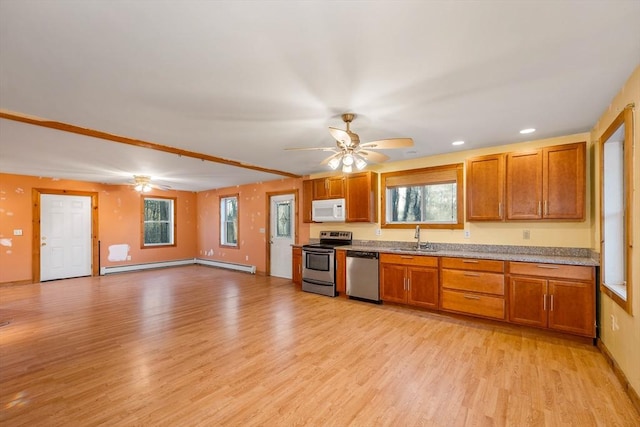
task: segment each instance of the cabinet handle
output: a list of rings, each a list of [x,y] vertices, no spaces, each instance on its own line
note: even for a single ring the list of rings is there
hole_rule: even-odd
[[[499,213],[499,217],[501,218],[503,217],[502,210],[502,202],[499,202],[499,207],[498,205]]]
[[[463,294],[464,298],[467,299],[474,300],[478,300],[481,298],[478,296],[466,294]]]
[[[552,293],[550,296],[550,311],[554,311],[554,297]]]
[[[548,200],[545,200],[544,203],[544,216],[549,215],[549,211]]]
[[[538,201],[538,205],[537,214],[539,216],[541,216],[542,213],[541,208],[541,201]]]
[[[550,269],[559,269],[559,267],[558,266],[550,265],[537,265],[535,266],[539,268]]]
[[[543,311],[546,311],[547,309],[547,296],[545,293],[543,296]]]
[[[468,263],[477,264],[480,262],[477,260],[463,260],[463,263]]]
[[[410,291],[410,278],[407,278],[407,291]]]
[[[482,276],[478,273],[465,273],[462,275],[469,277],[479,277]]]
[[[406,290],[407,288],[406,285],[406,277],[403,277],[403,290],[407,291]]]

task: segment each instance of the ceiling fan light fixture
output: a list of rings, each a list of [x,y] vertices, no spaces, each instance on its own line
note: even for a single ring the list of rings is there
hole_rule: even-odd
[[[350,153],[346,153],[342,158],[343,165],[347,166],[351,166],[354,162],[354,156]]]
[[[341,156],[337,156],[339,157],[335,157],[330,160],[329,159],[328,165],[332,170],[336,170],[340,164],[341,160]]]
[[[343,164],[342,171],[344,173],[351,173],[352,171],[352,166],[350,165],[345,164],[343,160]]]
[[[360,170],[364,169],[367,165],[367,162],[362,158],[358,156],[357,158],[356,156],[355,164],[357,169]]]

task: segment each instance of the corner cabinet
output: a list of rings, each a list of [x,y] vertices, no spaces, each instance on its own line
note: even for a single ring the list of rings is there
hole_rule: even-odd
[[[438,257],[391,254],[381,253],[379,263],[379,278],[381,299],[385,301],[411,305],[425,308],[438,309]]]
[[[313,180],[304,180],[302,188],[302,219],[304,223],[309,223],[313,222],[312,217],[313,188],[314,184]]]
[[[292,281],[296,286],[301,287],[302,285],[302,248],[294,246],[292,249]]]
[[[466,185],[467,221],[501,221],[504,217],[504,164],[505,162],[503,154],[496,154],[468,159],[466,162]]]
[[[548,147],[536,151],[519,153],[511,153],[507,154],[506,173],[506,191],[507,219],[524,220],[552,219],[557,220],[583,220],[584,216],[586,143],[579,143]]]
[[[510,278],[509,321],[513,323],[555,330],[592,338],[595,338],[595,267],[581,266],[546,264],[519,262],[509,262],[509,268]]]
[[[378,216],[377,217],[378,183],[378,174],[369,170],[364,172],[353,173],[345,175],[346,205],[346,222],[377,222]]]

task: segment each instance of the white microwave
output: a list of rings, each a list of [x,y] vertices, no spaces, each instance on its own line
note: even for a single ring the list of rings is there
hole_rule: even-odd
[[[316,200],[312,201],[312,220],[315,222],[344,222],[346,217],[345,199],[330,199],[326,200]]]

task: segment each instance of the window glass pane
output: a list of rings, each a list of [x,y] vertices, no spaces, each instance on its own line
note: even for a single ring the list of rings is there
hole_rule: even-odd
[[[173,200],[169,199],[160,199],[144,198],[144,245],[164,245],[173,244]]]
[[[457,223],[457,183],[447,183],[418,186],[407,186],[388,188],[386,196],[388,205],[387,210],[387,223]]]
[[[277,229],[276,233],[277,237],[291,237],[291,202],[277,202]]]
[[[445,184],[440,184],[425,186],[425,198],[424,221],[427,222],[455,223],[457,218],[456,187],[456,183],[449,183]]]
[[[223,197],[220,204],[221,208],[220,214],[221,222],[221,245],[236,246],[238,245],[238,202],[237,197]]]

